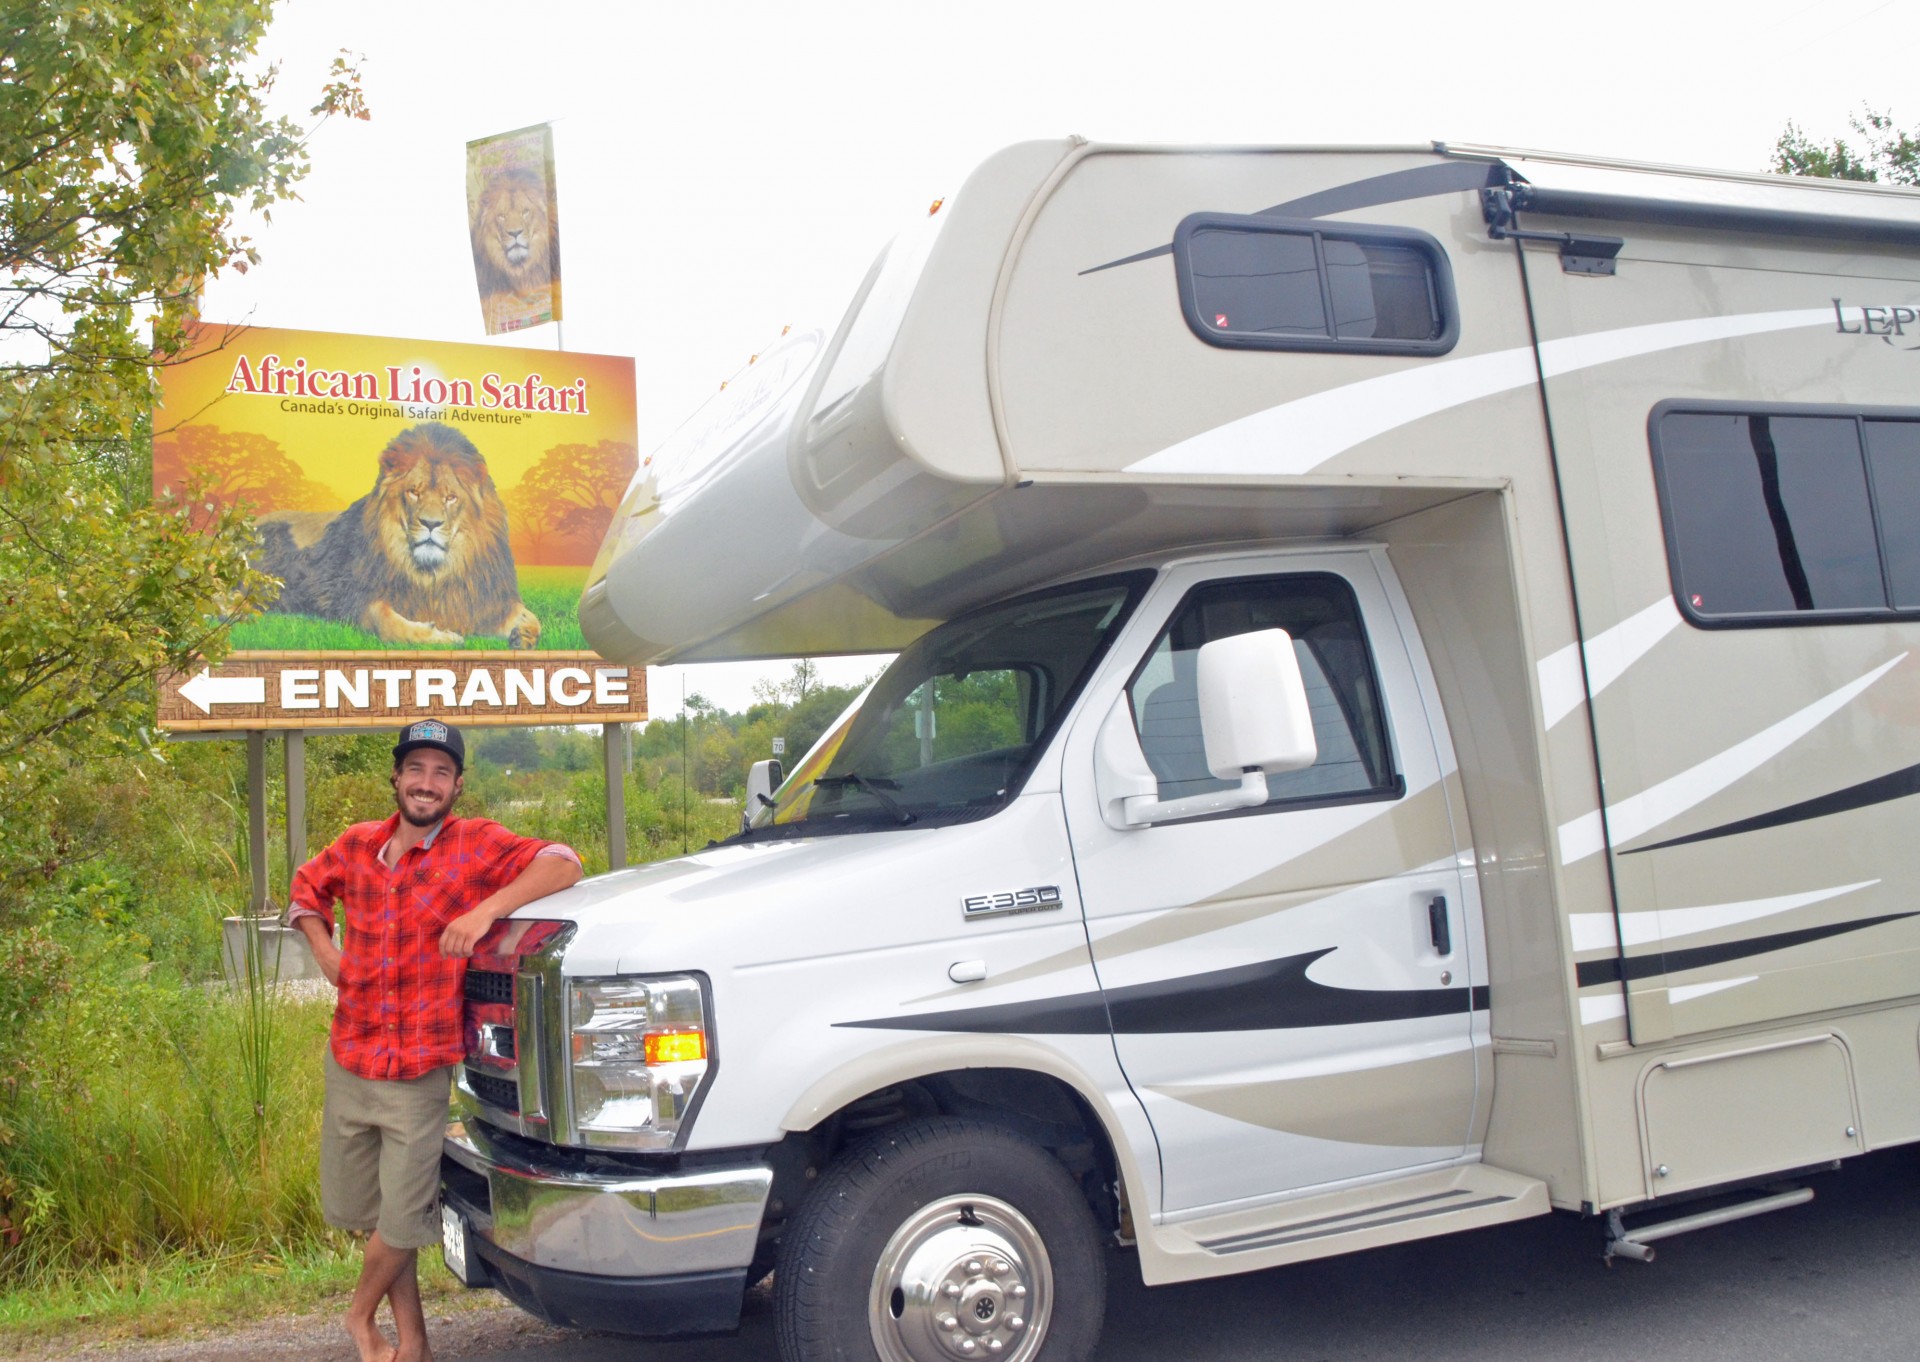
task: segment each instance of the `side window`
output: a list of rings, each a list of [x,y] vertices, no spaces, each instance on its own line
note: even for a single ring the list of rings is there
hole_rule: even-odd
[[[1863,421],[1874,497],[1878,506],[1881,548],[1892,606],[1900,610],[1920,610],[1920,420],[1890,420],[1870,419]]]
[[[1833,409],[1661,405],[1653,414],[1650,430],[1675,591],[1685,614],[1702,624],[1759,624],[1824,617],[1866,617],[1920,608],[1920,536],[1912,529],[1920,499],[1920,420]]]
[[[1205,761],[1196,690],[1198,649],[1206,642],[1257,630],[1281,627],[1291,636],[1309,696],[1319,754],[1313,767],[1269,777],[1269,803],[1397,795],[1401,785],[1393,769],[1377,679],[1353,591],[1343,579],[1329,574],[1302,574],[1214,584],[1196,590],[1184,601],[1133,680],[1128,693],[1141,748],[1159,783],[1159,798],[1168,799],[1229,788],[1233,783],[1212,778]]]
[[[1435,355],[1451,349],[1457,337],[1457,317],[1447,259],[1437,239],[1412,229],[1219,214],[1194,214],[1180,224],[1173,242],[1182,310],[1191,329],[1206,342],[1220,347]]]

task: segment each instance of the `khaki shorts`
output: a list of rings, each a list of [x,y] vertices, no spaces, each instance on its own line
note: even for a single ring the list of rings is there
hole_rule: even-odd
[[[452,1065],[444,1066],[412,1080],[369,1080],[345,1070],[328,1050],[320,1167],[323,1215],[330,1225],[357,1232],[377,1231],[389,1247],[415,1250],[441,1242],[438,1203],[440,1158],[448,1114]]]

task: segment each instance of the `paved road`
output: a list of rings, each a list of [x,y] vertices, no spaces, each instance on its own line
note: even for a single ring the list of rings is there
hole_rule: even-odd
[[[1657,1263],[1600,1266],[1598,1225],[1558,1216],[1289,1268],[1177,1287],[1143,1288],[1130,1255],[1112,1255],[1109,1317],[1096,1362],[1345,1362],[1364,1359],[1481,1362],[1773,1361],[1913,1362],[1920,1357],[1920,1151],[1902,1150],[1853,1161],[1841,1174],[1815,1179],[1816,1200],[1807,1206],[1662,1242]],[[770,1299],[763,1291],[752,1294],[737,1337],[666,1344],[581,1335],[468,1356],[488,1362],[769,1362],[775,1355]]]

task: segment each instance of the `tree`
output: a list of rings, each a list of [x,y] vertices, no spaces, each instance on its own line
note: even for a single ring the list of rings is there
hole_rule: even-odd
[[[516,547],[516,555],[538,563],[588,562],[600,545],[637,466],[636,446],[606,439],[594,444],[564,444],[549,448],[521,482],[504,494],[514,535],[526,548]]]
[[[530,770],[540,765],[541,753],[536,736],[531,728],[517,726],[485,730],[475,735],[474,746],[475,754],[496,765],[506,768]]]
[[[754,682],[753,693],[756,701],[763,704],[799,706],[821,683],[818,665],[812,659],[803,658],[795,660],[788,677],[778,680],[764,679]]]
[[[229,623],[263,607],[275,585],[245,563],[253,532],[240,513],[205,509],[203,534],[180,507],[151,501],[147,436],[155,367],[180,349],[203,280],[224,267],[244,269],[258,258],[235,217],[288,196],[307,166],[303,130],[265,110],[273,76],[245,70],[270,16],[270,0],[0,0],[0,428],[0,827],[0,912],[24,877],[57,863],[59,851],[34,800],[69,764],[94,753],[146,743],[154,674],[220,658]],[[314,114],[365,117],[355,66],[341,58]]]
[[[1858,148],[1837,137],[1829,146],[1816,143],[1790,120],[1776,144],[1771,169],[1778,173],[1860,181],[1876,181],[1905,185],[1920,185],[1920,136],[1895,129],[1890,111],[1875,111],[1869,107],[1849,119],[1852,129],[1864,139],[1864,146]]]
[[[229,432],[212,425],[184,425],[153,440],[154,485],[184,504],[195,524],[204,524],[212,513],[205,508],[209,502],[220,508],[242,508],[256,514],[274,511],[341,510],[342,499],[327,486],[314,481],[271,437],[249,432]]]

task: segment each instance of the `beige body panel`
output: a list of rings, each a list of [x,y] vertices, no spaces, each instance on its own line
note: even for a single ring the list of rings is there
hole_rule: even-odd
[[[1912,1096],[1920,1087],[1911,1003],[1920,977],[1920,918],[1908,918],[1920,876],[1911,802],[1894,798],[1742,832],[1740,827],[1911,766],[1920,711],[1920,659],[1910,655],[1917,631],[1899,621],[1702,630],[1673,616],[1615,682],[1583,709],[1549,732],[1551,751],[1597,748],[1609,805],[1604,826],[1586,817],[1571,789],[1556,804],[1562,875],[1598,877],[1609,861],[1625,943],[1626,1008],[1612,1015],[1622,949],[1590,903],[1568,896],[1593,1114],[1594,1205],[1613,1205],[1920,1138]],[[1649,447],[1649,417],[1659,402],[1700,400],[1817,406],[1897,407],[1911,402],[1913,354],[1842,333],[1829,318],[1721,344],[1693,345],[1550,378],[1547,385],[1582,620],[1590,638],[1672,602],[1674,593]],[[1904,251],[1621,226],[1627,239],[1616,279],[1571,279],[1543,252],[1526,256],[1542,341],[1706,317],[1830,311],[1834,297],[1911,302],[1920,297],[1920,261]],[[1905,1018],[1817,1048],[1805,1039],[1861,1008]],[[1728,1120],[1740,1092],[1774,1114],[1767,1120]],[[1881,1114],[1872,1124],[1837,1096],[1842,1090]],[[1702,1143],[1691,1158],[1673,1152],[1692,1138]]]
[[[1432,168],[1506,165],[1536,181],[1748,210],[1914,226],[1917,194],[1461,149],[1181,151],[1050,142],[1011,147],[982,166],[948,206],[917,283],[896,298],[881,260],[861,299],[894,298],[884,364],[843,392],[858,305],[779,420],[715,475],[709,501],[663,510],[637,491],[620,517],[583,620],[631,662],[898,648],[934,622],[1015,591],[1168,553],[1347,539],[1382,545],[1418,631],[1459,769],[1416,807],[1232,890],[1100,940],[1096,955],[1115,962],[1241,915],[1290,912],[1292,891],[1405,872],[1417,846],[1470,848],[1484,920],[1492,1073],[1477,1084],[1467,1166],[1315,1192],[1206,1227],[1157,1224],[1140,1237],[1149,1281],[1242,1270],[1544,1209],[1605,1209],[1920,1138],[1920,854],[1912,799],[1888,797],[1741,832],[1740,826],[1920,765],[1920,628],[1907,621],[1707,630],[1683,621],[1675,603],[1647,429],[1656,406],[1678,400],[1911,407],[1920,355],[1821,321],[1834,298],[1920,308],[1920,254],[1910,247],[1622,220],[1526,218],[1529,230],[1602,232],[1625,240],[1612,276],[1567,273],[1553,244],[1493,240],[1473,187],[1329,208],[1326,220],[1416,229],[1441,243],[1458,297],[1458,341],[1439,356],[1227,350],[1201,341],[1181,314],[1169,241],[1189,213],[1250,213]],[[1178,1095],[1252,1125],[1354,1138],[1370,1109],[1347,1080],[1316,1075],[1302,1088]],[[760,552],[687,587],[682,610],[616,614],[674,565],[670,547],[725,536]],[[911,1076],[835,1074],[801,1105],[826,1110],[865,1082]],[[1411,1197],[1461,1197],[1443,1216],[1404,1214]],[[1238,1235],[1259,1247],[1225,1254],[1206,1244]],[[1139,1118],[1095,1102],[1115,1132]],[[1289,1230],[1317,1218],[1337,1234]]]

